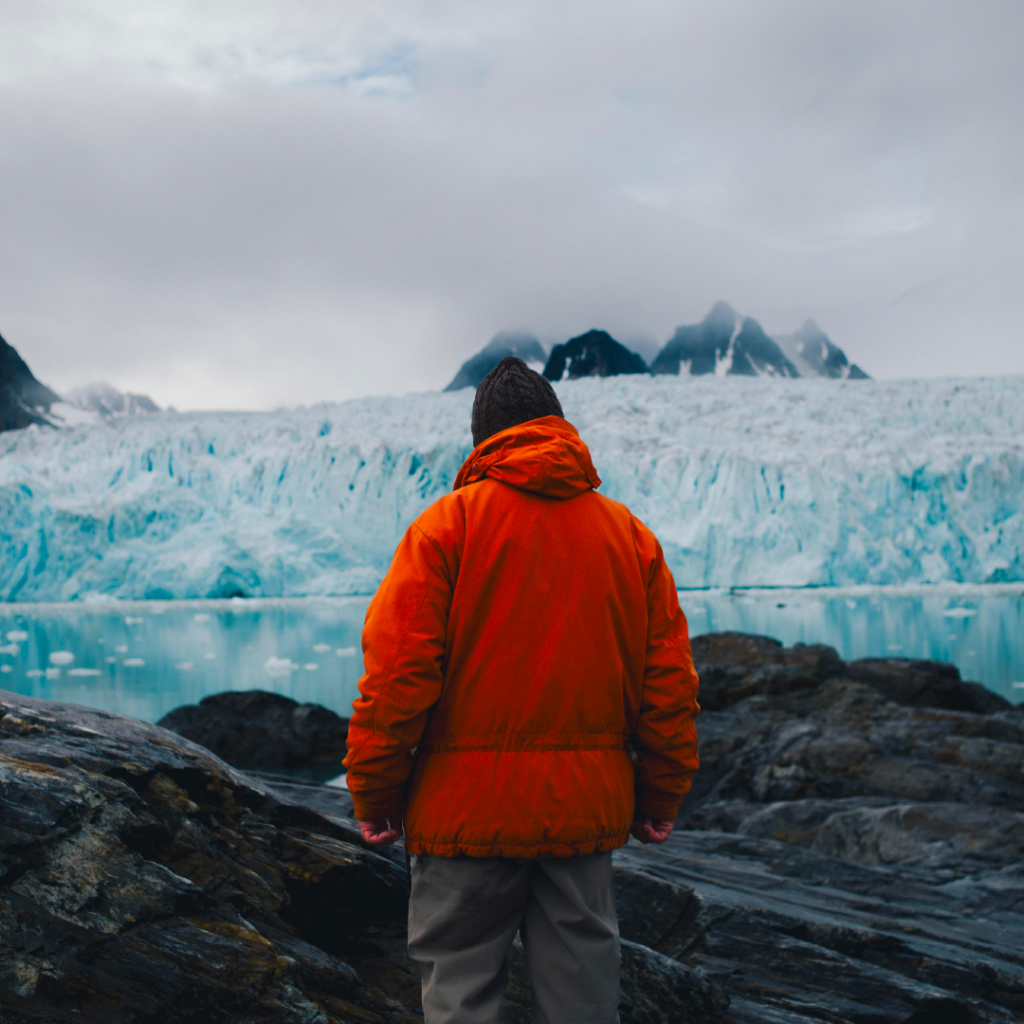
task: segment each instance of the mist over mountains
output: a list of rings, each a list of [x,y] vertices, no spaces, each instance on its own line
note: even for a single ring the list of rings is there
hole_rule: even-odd
[[[37,380],[26,363],[12,346],[0,336],[0,431],[19,429],[32,425],[49,426],[71,426],[118,417],[159,412],[159,407],[146,395],[123,393],[106,383],[98,382],[76,388],[61,396]]]
[[[869,379],[866,373],[848,360],[844,352],[810,319],[795,333],[771,338],[754,318],[740,316],[726,301],[717,302],[701,323],[679,327],[648,367],[643,358],[601,330],[593,330],[554,347],[546,359],[539,341],[531,335],[499,333],[483,350],[466,362],[446,389],[450,391],[476,385],[504,356],[517,355],[529,362],[544,364],[543,375],[553,381],[584,377],[642,373],[698,376],[708,374],[720,376],[817,377],[840,379]],[[529,351],[529,359],[512,344],[512,340],[523,351]]]

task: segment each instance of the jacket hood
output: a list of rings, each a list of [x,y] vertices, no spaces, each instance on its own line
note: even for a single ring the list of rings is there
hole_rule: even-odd
[[[560,499],[567,499],[599,486],[601,482],[592,463],[589,451],[573,426],[559,416],[546,416],[510,428],[492,435],[475,448],[462,467],[456,479],[453,490],[487,477],[516,487]]]

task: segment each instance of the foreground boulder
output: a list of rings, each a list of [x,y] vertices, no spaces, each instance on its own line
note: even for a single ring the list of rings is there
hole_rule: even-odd
[[[46,423],[46,414],[52,404],[60,400],[55,393],[37,380],[16,350],[0,336],[0,431],[22,428],[34,424]]]
[[[392,860],[363,848],[353,824],[289,803],[199,747],[164,730],[110,714],[0,692],[0,1017],[6,1024],[69,1021],[265,1021],[277,1024],[356,1020],[415,1021],[417,981],[404,953],[405,874]]]
[[[255,690],[219,693],[202,699],[199,704],[179,707],[160,719],[160,726],[203,746],[233,766],[251,769],[320,769],[315,773],[326,779],[341,773],[346,750],[348,720],[317,704],[301,704],[287,697],[270,692]]]

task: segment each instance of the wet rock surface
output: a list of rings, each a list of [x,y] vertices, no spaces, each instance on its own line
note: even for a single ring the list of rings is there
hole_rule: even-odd
[[[301,704],[287,697],[266,691],[255,690],[214,694],[203,699],[199,704],[180,707],[167,714],[158,724],[205,747],[235,767],[261,769],[309,769],[308,774],[324,779],[340,774],[346,751],[348,720],[317,704]]]

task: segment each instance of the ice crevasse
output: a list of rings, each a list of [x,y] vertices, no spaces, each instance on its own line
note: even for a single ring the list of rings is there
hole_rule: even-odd
[[[625,502],[659,537],[680,588],[959,582],[1024,581],[1024,378],[882,382],[629,376],[565,382],[556,386],[567,417],[587,440],[607,496]],[[285,596],[370,593],[377,587],[405,527],[431,502],[449,490],[470,447],[471,390],[358,400],[273,413],[169,413],[67,429],[33,428],[0,434],[0,599],[9,601],[230,596]]]

